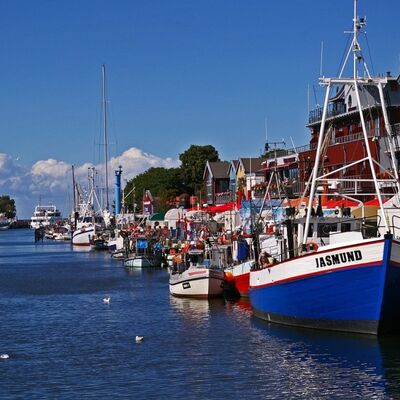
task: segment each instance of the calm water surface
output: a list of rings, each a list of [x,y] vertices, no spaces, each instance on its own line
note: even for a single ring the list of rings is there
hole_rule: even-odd
[[[378,340],[372,337],[332,334],[267,325],[253,318],[248,302],[205,301],[170,298],[168,287],[168,275],[165,270],[129,271],[107,254],[99,252],[73,252],[68,243],[45,242],[34,245],[32,230],[10,230],[0,233],[0,353],[9,353],[10,359],[0,361],[0,399],[85,399],[89,398],[178,399],[400,399],[400,338],[391,336]],[[135,335],[145,335],[144,342],[136,344],[134,340]],[[104,304],[102,300],[108,294],[112,303]]]

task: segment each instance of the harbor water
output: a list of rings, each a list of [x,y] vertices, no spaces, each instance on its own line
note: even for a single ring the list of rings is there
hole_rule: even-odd
[[[179,399],[400,399],[400,337],[393,336],[375,337],[322,332],[290,328],[262,323],[253,317],[249,303],[243,300],[233,302],[220,299],[209,301],[172,298],[169,293],[167,271],[160,269],[146,271],[125,269],[121,263],[112,259],[106,252],[73,252],[69,243],[46,241],[34,244],[33,231],[16,229],[0,232],[0,353],[9,355],[9,359],[0,359],[0,399],[88,399],[92,398]],[[135,343],[135,335],[144,335],[144,341]],[[102,302],[108,295],[111,299],[109,304]]]

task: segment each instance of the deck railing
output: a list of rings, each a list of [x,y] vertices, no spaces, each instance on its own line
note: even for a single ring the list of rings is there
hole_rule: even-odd
[[[334,104],[329,104],[328,107],[327,114],[327,118],[328,118],[342,114],[346,114],[346,108],[345,104],[341,103],[336,103]],[[315,109],[310,111],[309,114],[309,124],[311,124],[322,120],[323,108],[324,107],[318,107]]]

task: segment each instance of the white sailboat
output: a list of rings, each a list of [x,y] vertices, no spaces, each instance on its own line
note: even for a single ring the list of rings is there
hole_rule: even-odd
[[[108,170],[108,143],[107,120],[106,80],[106,76],[105,65],[102,65],[102,107],[103,125],[104,151],[105,164],[104,175],[105,199],[105,208],[101,207],[96,193],[95,176],[95,168],[89,168],[89,193],[85,202],[79,205],[79,210],[75,212],[75,218],[79,215],[76,224],[76,228],[72,236],[72,244],[75,246],[90,247],[95,239],[98,231],[101,227],[109,227],[111,223],[111,214],[109,210]],[[102,211],[99,213],[95,211],[95,206]],[[74,196],[75,199],[75,191]]]

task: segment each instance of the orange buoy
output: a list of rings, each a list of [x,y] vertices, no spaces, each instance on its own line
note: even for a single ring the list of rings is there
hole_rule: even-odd
[[[230,272],[225,272],[224,275],[224,279],[229,282],[233,281],[234,277],[232,273]]]

